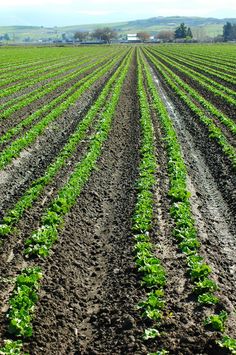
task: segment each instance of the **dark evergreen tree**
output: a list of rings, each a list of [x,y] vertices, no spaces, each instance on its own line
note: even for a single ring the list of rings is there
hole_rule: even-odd
[[[192,32],[190,27],[188,27],[186,37],[191,38],[193,38]]]
[[[223,30],[223,37],[224,41],[235,40],[236,40],[236,24],[233,24],[229,22],[228,22],[224,25]]]
[[[229,22],[228,22],[224,25],[223,30],[223,35],[224,41],[226,41],[231,40],[232,34],[232,24]]]
[[[179,27],[175,30],[175,38],[178,39],[182,39],[186,38],[188,29],[187,28],[185,24],[183,23],[181,23]]]

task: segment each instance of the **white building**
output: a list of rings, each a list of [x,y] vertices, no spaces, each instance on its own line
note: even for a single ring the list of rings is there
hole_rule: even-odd
[[[127,34],[127,41],[132,42],[140,42],[140,40],[137,36],[137,34]]]

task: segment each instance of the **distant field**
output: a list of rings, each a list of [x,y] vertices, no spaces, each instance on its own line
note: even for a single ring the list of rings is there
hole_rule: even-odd
[[[149,355],[184,354],[224,355],[236,352],[236,218],[236,58],[235,45],[158,44],[154,45],[128,45],[49,48],[23,47],[0,48],[0,302],[0,354],[100,354]]]

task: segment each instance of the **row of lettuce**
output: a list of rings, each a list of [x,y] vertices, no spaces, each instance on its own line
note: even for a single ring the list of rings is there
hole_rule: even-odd
[[[207,54],[199,56],[199,54],[194,54],[190,52],[183,47],[179,46],[178,47],[172,46],[174,47],[164,47],[160,52],[157,48],[158,53],[163,55],[163,58],[170,59],[174,59],[176,63],[181,65],[181,68],[189,68],[191,75],[197,75],[201,73],[204,75],[198,76],[207,81],[212,76],[213,80],[208,82],[214,84],[214,80],[217,84],[217,82],[225,81],[227,87],[227,82],[231,87],[231,84],[235,84],[236,77],[235,72],[235,60],[231,64],[228,57],[224,56],[223,63],[221,58],[212,53],[211,57],[207,57]]]
[[[177,241],[179,249],[186,257],[186,264],[189,278],[193,285],[193,293],[198,304],[205,307],[210,307],[212,314],[204,320],[204,325],[214,331],[218,331],[222,335],[218,341],[218,345],[236,354],[236,340],[225,334],[226,324],[228,313],[224,310],[219,312],[217,306],[220,300],[214,293],[220,294],[219,287],[211,277],[211,267],[205,263],[203,258],[199,253],[200,242],[197,237],[197,232],[191,210],[190,195],[187,189],[187,173],[180,146],[174,127],[166,108],[159,95],[149,66],[140,51],[138,57],[138,92],[140,105],[142,136],[140,152],[141,160],[139,169],[140,173],[137,187],[138,193],[133,225],[134,237],[136,243],[135,247],[137,267],[142,276],[142,283],[147,290],[147,297],[139,303],[143,317],[152,321],[152,327],[145,330],[144,339],[152,339],[159,338],[161,343],[161,325],[165,320],[163,309],[168,306],[165,302],[165,286],[168,281],[165,270],[160,260],[156,257],[158,245],[152,243],[150,235],[152,228],[155,186],[157,182],[155,177],[157,169],[155,145],[150,107],[155,111],[161,125],[167,152],[168,161],[167,165],[170,185],[168,195],[171,202],[170,214],[174,222],[173,236]],[[149,355],[157,355],[169,353],[164,349],[160,349]],[[147,91],[151,98],[149,103]]]
[[[5,354],[9,352],[20,355],[24,339],[30,337],[33,331],[32,326],[32,321],[35,305],[38,299],[38,294],[40,286],[40,281],[43,277],[43,272],[37,265],[37,258],[47,257],[52,246],[58,238],[60,231],[63,227],[64,219],[66,215],[74,205],[84,185],[88,180],[102,151],[102,147],[108,136],[121,92],[122,86],[130,66],[133,51],[129,51],[118,68],[104,87],[99,96],[75,131],[57,159],[54,165],[49,168],[51,175],[48,180],[47,174],[36,182],[31,191],[36,187],[36,193],[31,194],[31,201],[35,200],[39,195],[45,185],[50,182],[57,171],[63,166],[70,155],[72,155],[79,143],[85,135],[89,127],[94,121],[99,111],[99,119],[96,124],[95,131],[91,137],[87,152],[75,166],[67,181],[60,189],[57,195],[51,202],[49,207],[45,210],[38,230],[31,235],[25,242],[24,254],[29,263],[35,265],[25,269],[17,276],[14,290],[9,300],[9,311],[7,315],[9,326],[9,333],[20,339],[15,341],[8,339],[5,345],[0,351],[0,353]],[[27,206],[29,199],[24,198],[25,205],[20,206],[24,209],[16,212],[18,220]],[[33,261],[29,258],[34,255]]]
[[[158,246],[152,242],[152,227],[155,184],[157,184],[156,176],[158,168],[156,158],[158,153],[156,149],[150,107],[155,110],[161,124],[168,157],[168,170],[170,186],[168,195],[171,201],[170,213],[175,225],[172,233],[178,242],[179,248],[185,255],[189,278],[192,281],[196,300],[199,304],[215,309],[220,299],[214,294],[220,291],[218,286],[211,278],[211,269],[199,254],[200,243],[197,238],[197,233],[192,216],[186,182],[187,171],[181,153],[181,149],[171,120],[164,104],[158,94],[150,69],[141,52],[138,50],[138,93],[140,109],[141,138],[139,176],[137,183],[137,198],[133,221],[133,234],[135,242],[135,259],[137,268],[141,275],[142,284],[147,293],[145,300],[140,300],[139,307],[143,317],[151,322],[152,326],[145,329],[144,339],[161,339],[160,327],[164,319],[165,297],[165,286],[168,281],[166,272],[157,255]],[[68,181],[59,191],[43,215],[39,228],[25,242],[24,256],[35,266],[24,269],[16,279],[14,290],[10,298],[8,315],[9,331],[17,340],[6,340],[5,346],[0,349],[0,354],[20,354],[24,340],[32,335],[32,319],[40,288],[40,281],[43,277],[43,272],[37,265],[37,258],[41,257],[46,258],[57,239],[63,226],[65,216],[74,205],[84,185],[88,180],[102,151],[102,146],[108,135],[120,95],[123,83],[129,69],[132,53],[129,53],[117,70],[108,81],[98,98],[79,125],[57,158],[48,168],[43,177],[36,180],[14,207],[4,216],[4,222],[0,227],[1,236],[14,232],[14,227],[23,215],[26,209],[30,208],[40,195],[45,187],[50,183],[76,149],[78,145],[85,136],[90,126],[94,124],[95,118],[99,110],[103,109],[95,128],[95,132],[91,138],[88,150],[83,158],[75,167]],[[228,315],[225,311],[212,313],[205,321],[205,325],[223,334],[218,343],[221,346],[236,353],[236,341],[224,334]],[[169,353],[164,348],[149,355],[163,355]],[[155,64],[154,58],[149,53],[145,52],[148,58]],[[106,64],[103,69],[103,75],[108,69]],[[99,76],[100,70],[95,75]]]
[[[10,139],[15,134],[20,132],[20,130],[26,127],[35,120],[41,117],[42,114],[46,113],[31,128],[14,140],[0,153],[0,169],[5,168],[14,158],[18,157],[22,150],[33,144],[39,136],[43,134],[48,125],[55,121],[70,107],[79,99],[86,90],[90,89],[91,86],[101,78],[110,70],[115,66],[118,60],[117,56],[109,60],[103,64],[99,60],[101,65],[92,72],[81,79],[59,96],[34,113],[23,120],[17,125],[6,133],[2,138],[2,140]],[[118,58],[121,58],[120,54]]]
[[[37,75],[30,80],[23,77],[19,81],[13,82],[13,84],[1,90],[1,95],[3,101],[0,106],[1,112],[0,119],[7,119],[16,111],[23,108],[41,98],[61,87],[62,85],[69,84],[72,80],[77,78],[81,74],[90,69],[93,64],[96,65],[111,58],[111,53],[105,53],[95,56],[97,57],[83,55],[66,61],[61,64],[59,70],[46,70],[46,74],[41,76]],[[118,51],[113,51],[113,56],[117,55]],[[27,88],[27,93],[22,89]]]
[[[235,148],[231,143],[227,137],[226,137],[218,123],[219,122],[228,128],[231,133],[235,136],[236,130],[236,126],[232,119],[231,119],[221,112],[209,102],[195,90],[191,88],[188,84],[181,79],[159,61],[152,53],[152,51],[145,49],[144,51],[146,56],[152,64],[158,71],[164,79],[166,83],[180,99],[188,108],[192,112],[194,116],[198,118],[200,122],[204,124],[207,129],[209,133],[209,137],[215,139],[220,146],[225,155],[229,158],[234,169],[236,168],[236,152]]]

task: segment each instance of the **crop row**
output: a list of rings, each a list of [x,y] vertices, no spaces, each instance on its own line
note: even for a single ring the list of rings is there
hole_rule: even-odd
[[[29,88],[29,87],[33,89],[33,85],[49,79],[51,80],[52,78],[64,73],[66,69],[67,70],[71,70],[77,66],[77,62],[76,60],[73,64],[69,64],[69,65],[65,67],[65,65],[63,66],[59,69],[45,74],[40,76],[36,76],[36,77],[29,80],[18,83],[17,82],[15,86],[14,83],[12,86],[2,89],[0,94],[0,98],[6,97],[15,93],[25,88]]]
[[[18,47],[16,48],[1,48],[1,56],[2,60],[0,64],[0,73],[10,72],[16,70],[25,68],[28,66],[35,66],[40,63],[43,65],[44,62],[51,62],[73,57],[75,55],[74,50],[70,50],[62,48],[54,50],[54,48],[29,48],[29,49]]]
[[[236,155],[235,148],[230,144],[225,136],[222,132],[220,128],[215,125],[213,121],[210,117],[206,116],[205,111],[200,108],[194,102],[186,93],[181,87],[177,85],[173,80],[173,78],[168,75],[163,71],[159,65],[158,61],[150,54],[145,51],[145,53],[154,65],[156,67],[157,67],[163,77],[166,81],[169,86],[186,105],[199,119],[206,127],[208,129],[210,137],[215,139],[221,147],[226,156],[229,158],[235,168],[236,166]]]
[[[181,53],[177,53],[165,52],[165,53],[168,57],[172,57],[176,59],[176,60],[193,67],[194,68],[199,69],[207,74],[209,73],[210,74],[216,78],[219,78],[230,82],[234,82],[235,78],[235,71],[229,68],[226,68],[225,65],[221,65],[220,63],[210,64],[208,62],[204,57],[200,58],[201,59],[190,57],[185,54],[185,55]]]
[[[42,66],[46,61],[46,64],[52,63],[57,61],[59,59],[57,58],[50,58],[46,60],[44,59],[46,58],[35,60],[36,59],[28,60],[22,59],[18,62],[15,58],[11,58],[14,62],[10,62],[10,58],[9,57],[4,57],[3,53],[1,56],[2,62],[5,64],[0,65],[0,79],[5,78],[13,72],[15,72],[14,73],[23,69],[29,68],[33,68],[41,64]],[[66,59],[66,57],[63,58]]]
[[[220,120],[220,122],[226,126],[233,134],[236,134],[236,125],[233,120],[228,117],[213,105],[200,94],[184,81],[170,69],[161,62],[156,60],[152,57],[155,62],[156,68],[163,74],[164,73],[177,83],[180,87],[184,89],[188,95],[194,99],[199,104],[200,104],[207,113],[210,113],[215,117]]]
[[[213,79],[209,78],[208,74],[210,73],[207,70],[205,76],[197,71],[199,67],[200,66],[193,66],[193,69],[192,69],[188,67],[186,69],[186,64],[188,64],[188,62],[186,59],[182,60],[181,60],[181,63],[176,63],[178,64],[178,68],[180,67],[184,70],[184,69],[188,71],[193,79],[198,78],[201,84],[209,84],[220,90],[222,92],[228,95],[233,98],[235,98],[236,96],[236,95],[235,91],[229,88],[225,85],[223,85],[219,83]],[[178,62],[180,62],[180,59],[176,56],[173,56],[172,59],[176,59],[178,58]],[[183,63],[182,64],[182,65],[179,64]],[[185,71],[183,71],[185,73],[186,75]]]
[[[30,92],[12,99],[1,105],[0,104],[1,111],[0,118],[6,119],[12,114],[19,109],[25,107],[34,101],[41,98],[52,91],[71,80],[88,69],[90,69],[90,63],[86,58],[76,64],[76,70],[71,73],[70,71],[68,75],[65,67],[65,71],[66,75],[61,78],[60,79],[56,78],[42,88],[38,88],[35,90],[30,91]],[[91,65],[91,67],[94,65],[99,64],[99,60]],[[81,68],[81,66],[86,63],[86,66]],[[78,70],[77,68],[78,65]]]
[[[38,90],[36,94],[32,96],[30,94],[28,98],[6,110],[2,113],[5,119],[17,110],[28,105],[33,101],[42,97],[52,92],[63,85],[69,83],[74,80],[80,75],[89,71],[104,62],[104,58],[92,63],[92,64],[88,63],[85,67],[80,68],[74,72],[59,80],[55,80],[55,84],[51,83],[44,88],[46,89]],[[51,110],[63,100],[65,100],[67,96],[71,95],[76,88],[82,83],[79,79],[74,85],[70,85],[69,89],[64,92],[36,111],[24,119],[20,121],[20,123],[15,126],[11,128],[4,134],[0,138],[0,144],[5,143],[15,135],[19,133],[22,129],[28,126],[43,114]]]
[[[41,225],[36,233],[32,234],[26,241],[26,246],[25,253],[46,256],[52,245],[58,237],[59,231],[62,227],[65,215],[67,214],[75,203],[84,185],[89,178],[101,153],[103,145],[108,136],[119,99],[124,80],[129,70],[132,54],[130,53],[121,70],[118,71],[119,77],[115,77],[115,82],[110,99],[104,104],[104,109],[100,115],[99,123],[97,127],[97,131],[92,137],[88,151],[84,158],[77,164],[68,181],[59,191],[57,196],[45,212],[42,218]],[[31,336],[32,332],[32,328],[31,321],[35,304],[37,300],[37,293],[39,286],[38,280],[43,276],[41,270],[37,267],[24,270],[17,278],[15,287],[12,295],[9,301],[10,309],[8,313],[9,325],[9,331],[22,338]],[[4,355],[7,349],[16,347],[20,350],[22,346],[21,342],[11,342],[7,340],[5,347],[1,350]],[[102,96],[100,103],[104,103],[104,96],[107,92],[101,94]],[[110,82],[107,88],[110,89]],[[24,301],[27,297],[27,302]]]
[[[178,54],[183,57],[187,57],[189,59],[195,58],[201,61],[202,60],[207,62],[212,63],[216,65],[222,65],[225,69],[229,68],[229,70],[235,69],[236,65],[235,56],[232,56],[232,46],[226,46],[228,45],[221,46],[213,45],[209,46],[203,45],[204,46],[198,45],[183,46],[175,46],[170,49],[167,45],[163,48],[165,52]]]
[[[84,48],[46,48],[35,48],[31,47],[27,49],[18,47],[16,48],[1,48],[1,54],[0,77],[2,73],[4,76],[11,75],[11,73],[19,70],[23,70],[39,65],[43,66],[48,63],[59,62],[66,62],[77,58],[78,60],[85,55]],[[110,50],[105,48],[100,49],[91,47],[92,48],[86,48],[86,56],[93,57],[100,55],[108,54]]]
[[[187,189],[187,172],[184,160],[182,156],[181,149],[173,124],[166,109],[165,105],[160,98],[149,67],[147,63],[142,59],[143,64],[146,76],[148,90],[150,91],[152,98],[152,106],[155,110],[160,120],[164,134],[164,140],[166,147],[168,159],[167,165],[170,185],[168,194],[171,202],[170,214],[174,222],[174,227],[172,234],[178,243],[180,251],[185,254],[189,277],[194,286],[194,292],[200,305],[213,307],[214,305],[219,303],[219,299],[214,294],[219,288],[217,284],[210,278],[211,270],[210,266],[204,262],[203,257],[199,255],[199,251],[200,243],[197,237],[197,232],[191,210],[190,199],[190,194]],[[205,326],[218,331],[224,333],[225,329],[225,325],[228,315],[226,311],[217,312],[217,311],[204,321]],[[229,347],[229,341],[231,345],[236,341],[225,334],[219,342],[220,346]]]
[[[85,136],[86,132],[93,121],[98,111],[102,108],[106,101],[108,95],[111,90],[113,84],[120,74],[124,66],[124,62],[113,75],[103,89],[100,95],[95,104],[93,104],[87,114],[83,119],[77,126],[74,132],[70,137],[67,143],[63,148],[54,162],[49,165],[43,176],[34,181],[25,193],[19,200],[13,208],[6,212],[2,222],[4,223],[0,227],[0,235],[4,236],[9,233],[13,232],[13,228],[22,216],[26,209],[30,208],[35,200],[36,200],[44,188],[46,186],[51,182],[61,168],[65,165],[67,161],[75,151],[77,146]]]
[[[60,95],[41,108],[34,112],[24,119],[20,121],[20,123],[15,126],[11,128],[4,134],[0,138],[0,144],[6,143],[15,135],[20,133],[23,129],[27,127],[41,116],[50,111],[63,101],[69,96],[82,84],[80,80],[75,84],[68,89]],[[100,64],[105,60],[101,60],[99,61],[87,66],[83,69],[79,69],[77,72],[72,74],[67,78],[60,80],[54,85],[50,86],[44,90],[39,91],[40,97],[42,93],[46,95],[57,87],[62,85],[68,81],[66,80],[71,80],[78,75],[87,71]],[[13,105],[12,109],[15,107]],[[109,60],[108,63],[109,65]]]
[[[177,70],[193,80],[214,95],[221,98],[227,103],[233,106],[236,106],[235,92],[232,90],[227,88],[227,87],[215,82],[215,81],[201,74],[196,71],[186,67],[185,65],[182,65],[173,60],[162,55],[158,54],[159,57],[172,68],[178,69]]]
[[[0,169],[2,169],[11,162],[13,158],[17,157],[23,149],[27,147],[35,141],[39,135],[41,135],[49,124],[55,120],[66,110],[79,99],[80,96],[88,89],[100,78],[109,70],[113,67],[117,60],[117,58],[114,58],[107,63],[102,66],[98,68],[93,72],[85,77],[75,84],[76,92],[73,87],[69,89],[73,93],[68,97],[69,92],[66,92],[65,96],[68,98],[53,109],[44,117],[29,130],[24,134],[20,137],[11,143],[6,149],[1,152],[0,157]]]
[[[69,70],[73,69],[77,66],[76,64],[78,61],[78,59],[75,59],[73,64],[66,65],[66,67],[65,68],[65,64],[59,69],[55,71],[50,72],[43,75],[37,76],[34,78],[28,80],[24,80],[24,81],[15,85],[9,87],[0,91],[0,98],[5,97],[12,94],[17,92],[27,87],[27,88],[32,87],[36,84],[46,80],[49,79],[51,80],[52,78],[62,74],[65,73],[65,70]],[[106,56],[109,57],[111,56],[111,52],[104,55],[100,55],[105,58]],[[117,48],[114,52],[118,52]]]
[[[142,284],[146,290],[146,298],[138,303],[138,307],[141,309],[143,317],[151,322],[151,327],[146,329],[143,335],[144,339],[152,339],[161,335],[158,329],[163,316],[163,309],[165,305],[164,296],[164,289],[166,282],[166,273],[160,261],[156,256],[157,245],[153,244],[150,235],[152,229],[154,196],[154,188],[156,184],[156,177],[157,167],[154,137],[150,108],[144,86],[143,75],[139,55],[137,60],[138,64],[138,77],[137,90],[139,99],[141,134],[140,156],[139,171],[139,177],[136,185],[137,193],[137,199],[133,219],[133,224],[132,229],[134,234],[135,246],[135,260],[138,270],[142,276]]]
[[[21,73],[22,69],[26,69],[30,71],[46,65],[50,65],[54,63],[58,62],[58,58],[50,58],[46,60],[45,59],[43,60],[34,61],[22,64],[23,65],[15,65],[11,64],[10,66],[6,66],[5,70],[0,70],[0,83],[4,79],[18,74]],[[64,61],[67,59],[64,57],[60,59]],[[70,60],[72,60],[72,56],[71,55]]]
[[[79,58],[74,58],[72,59],[66,60],[53,62],[53,64],[51,63],[50,62],[48,66],[46,62],[42,67],[42,64],[40,64],[31,70],[28,69],[26,73],[25,71],[15,74],[14,71],[10,76],[9,74],[4,78],[0,78],[0,87],[14,83],[18,81],[28,80],[46,72],[52,72],[57,69],[62,68],[67,64],[76,63],[78,59]]]
[[[28,77],[24,78],[23,74],[22,80],[21,80],[14,82],[14,79],[12,83],[12,85],[5,87],[7,88],[2,88],[0,98],[5,97],[14,93],[26,87],[29,87],[41,81],[48,79],[50,79],[65,72],[65,70],[71,70],[76,67],[77,67],[77,64],[78,60],[77,59],[73,61],[68,63],[68,62],[61,63],[61,64],[56,66],[56,68],[52,68],[52,70],[45,70],[47,71],[41,70],[37,70],[39,71],[39,75],[38,76],[36,72],[34,76],[29,75]]]

